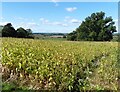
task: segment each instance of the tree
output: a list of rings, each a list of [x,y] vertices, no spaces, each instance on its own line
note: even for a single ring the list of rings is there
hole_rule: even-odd
[[[34,38],[32,32],[32,30],[30,29],[26,29],[27,33],[27,38]]]
[[[67,40],[76,41],[77,36],[77,32],[76,31],[72,31],[74,32],[68,34],[67,36]]]
[[[28,37],[30,35],[32,35],[32,30],[30,29],[26,29]]]
[[[116,32],[116,27],[114,26],[115,22],[114,24],[112,17],[105,17],[105,13],[101,11],[102,12],[92,13],[90,17],[89,15],[86,19],[85,17],[85,21],[83,21],[79,27],[75,30],[75,32],[73,31],[72,33],[68,34],[69,36],[67,37],[74,39],[71,37],[75,37],[76,40],[80,40],[95,41],[109,41],[113,39],[113,33]]]
[[[12,37],[25,38],[34,38],[32,32],[32,30],[30,29],[26,29],[25,31],[25,29],[21,27],[16,30],[14,28],[11,23],[8,23],[4,26],[0,26],[0,33],[2,33],[2,36],[5,37]]]
[[[28,35],[27,31],[23,28],[21,27],[17,29],[17,37],[20,38],[26,38]]]
[[[12,25],[13,24],[9,23],[5,25],[2,30],[2,36],[5,37],[16,37],[17,32],[16,31]]]
[[[66,38],[66,35],[63,35],[63,38]]]

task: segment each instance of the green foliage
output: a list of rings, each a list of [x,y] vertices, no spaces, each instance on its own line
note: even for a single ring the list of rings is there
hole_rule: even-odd
[[[24,28],[21,27],[17,29],[17,37],[20,38],[26,38],[28,33],[27,32]]]
[[[21,87],[21,86],[26,87],[30,89],[41,90],[47,90],[68,91],[74,91],[97,90],[106,89],[111,90],[115,90],[118,86],[117,80],[118,74],[116,64],[117,66],[117,53],[118,55],[117,46],[118,42],[105,42],[107,43],[101,42],[74,42],[60,41],[40,40],[26,39],[6,38],[2,38],[2,67],[3,67],[5,71],[3,73],[3,83],[6,81],[10,82],[16,81],[17,85]]]
[[[117,33],[113,35],[113,37],[112,41],[116,42],[120,42],[120,34],[118,33]]]
[[[27,91],[28,89],[24,87],[20,87],[17,85],[13,83],[3,83],[2,86],[2,92],[27,92],[25,91],[29,92]]]
[[[9,23],[5,25],[2,30],[2,36],[5,37],[16,37],[17,32],[16,31],[12,26],[12,25],[13,24]]]
[[[27,37],[29,38],[32,37],[33,33],[32,35],[32,30],[30,29],[26,29],[27,33]]]
[[[25,29],[21,27],[16,30],[14,28],[11,23],[9,23],[5,25],[1,31],[2,33],[2,37],[11,37],[24,38],[34,38],[32,35],[32,30],[30,29],[26,29],[25,31]]]
[[[68,34],[67,36],[67,40],[69,40],[76,41],[77,39],[77,33],[78,32],[74,31],[73,32]]]
[[[66,35],[63,35],[63,38],[66,38]]]
[[[3,28],[2,24],[1,26],[0,24],[0,34]]]
[[[112,17],[105,17],[105,13],[103,12],[99,12],[95,13],[92,13],[90,17],[89,15],[86,19],[85,17],[85,21],[82,22],[80,26],[76,29],[76,31],[71,32],[73,33],[68,34],[68,40],[78,40],[93,41],[111,41],[109,40],[113,39],[112,33],[113,34],[115,31],[116,33],[116,27],[114,26],[115,22],[114,24]]]

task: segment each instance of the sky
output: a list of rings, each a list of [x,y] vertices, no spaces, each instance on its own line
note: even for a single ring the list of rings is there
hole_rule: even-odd
[[[12,23],[13,27],[16,29],[20,27],[22,27],[26,29],[30,28],[35,33],[42,33],[40,32],[49,33],[53,32],[58,33],[67,33],[71,32],[77,28],[81,23],[81,22],[85,20],[85,18],[89,16],[93,13],[99,12],[101,11],[105,12],[105,13],[107,17],[111,16],[115,22],[115,24],[118,29],[118,3],[116,2],[58,2],[54,1],[56,2],[3,2],[2,5],[2,14],[1,18],[0,25],[4,25],[7,23]]]
[[[3,2],[52,2],[50,1],[55,2],[119,2],[119,0],[0,0]]]

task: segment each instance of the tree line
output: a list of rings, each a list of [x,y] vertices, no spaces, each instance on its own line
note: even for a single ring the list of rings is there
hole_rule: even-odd
[[[86,41],[111,41],[113,38],[113,33],[116,32],[116,26],[114,26],[115,22],[114,23],[112,17],[105,17],[105,13],[101,11],[102,12],[92,13],[91,16],[86,17],[84,21],[82,21],[81,25],[75,30],[67,35],[67,39],[69,40],[76,41],[83,41],[81,40]]]
[[[23,38],[34,38],[32,32],[32,30],[30,29],[25,29],[21,27],[16,30],[15,29],[12,25],[11,23],[6,23],[8,24],[4,25],[2,31],[1,29],[2,35],[2,37],[10,37]]]

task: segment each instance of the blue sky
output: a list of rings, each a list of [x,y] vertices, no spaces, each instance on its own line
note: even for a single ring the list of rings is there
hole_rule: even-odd
[[[112,17],[116,23],[116,27],[117,26],[118,20],[118,3],[116,2],[101,2],[103,3],[97,2],[61,2],[57,3],[53,2],[3,2],[2,5],[2,18],[1,16],[2,21],[0,24],[5,24],[9,22],[11,22],[14,27],[17,28],[22,27],[26,29],[29,28],[31,28],[33,32],[53,32],[66,33],[71,32],[77,28],[86,17],[95,12],[97,12],[104,11],[106,14],[106,16],[112,16]]]

